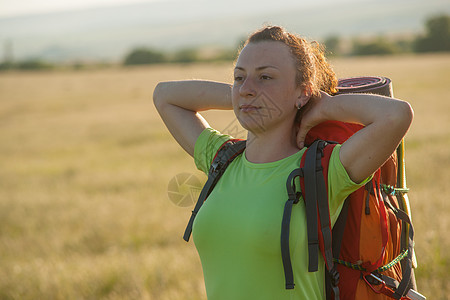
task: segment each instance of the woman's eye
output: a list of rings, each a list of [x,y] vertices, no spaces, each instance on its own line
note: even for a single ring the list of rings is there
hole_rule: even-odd
[[[266,75],[261,75],[261,79],[266,80],[268,80],[272,79],[270,76]]]
[[[234,81],[242,81],[243,79],[243,77],[241,76],[234,76]]]

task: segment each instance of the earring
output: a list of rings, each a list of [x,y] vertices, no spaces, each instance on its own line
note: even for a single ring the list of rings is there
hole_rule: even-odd
[[[299,104],[296,105],[298,111],[299,110],[300,110],[302,106]]]

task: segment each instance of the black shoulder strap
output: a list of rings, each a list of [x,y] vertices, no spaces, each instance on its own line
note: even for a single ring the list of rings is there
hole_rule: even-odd
[[[283,213],[280,243],[281,241],[281,250],[282,260],[285,276],[285,289],[294,289],[294,283],[292,266],[290,256],[289,238],[290,232],[290,224],[292,209],[293,205],[299,202],[299,200],[301,193],[296,191],[295,180],[298,176],[303,177],[303,169],[299,168],[291,172],[287,179],[286,186],[288,194],[288,200],[286,201]]]
[[[317,186],[316,167],[317,169],[316,159],[319,142],[315,141],[309,148],[306,153],[304,169],[304,182],[305,190],[303,194],[305,205],[307,224],[308,252],[309,261],[308,266],[308,272],[314,272],[318,270],[318,255],[319,251],[318,228],[318,224],[317,191],[318,193]]]
[[[246,141],[242,140],[229,140],[218,151],[216,156],[211,165],[209,172],[207,181],[204,186],[201,192],[197,202],[193,210],[184,234],[183,239],[188,242],[192,231],[194,220],[203,203],[212,191],[220,178],[223,174],[228,166],[237,156],[243,152],[246,146]]]
[[[336,300],[339,299],[339,291],[338,287],[339,275],[334,265],[333,259],[332,236],[332,228],[330,218],[327,187],[326,187],[322,164],[323,150],[327,144],[325,141],[319,140],[312,144],[305,157],[304,178],[305,191],[304,195],[307,223],[308,249],[309,262],[308,269],[309,272],[314,272],[318,270],[319,240],[318,227],[320,223],[320,235],[323,239],[324,252],[323,254],[331,286]]]
[[[332,248],[333,258],[339,259],[341,249],[348,213],[350,199],[346,198],[338,218],[335,223],[333,227],[332,234]],[[326,295],[326,299],[331,299],[332,284],[332,280],[331,275],[327,271],[325,279]]]

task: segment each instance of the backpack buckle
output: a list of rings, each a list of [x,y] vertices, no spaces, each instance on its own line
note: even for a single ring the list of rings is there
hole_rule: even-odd
[[[224,163],[220,160],[216,160],[211,164],[211,168],[210,173],[212,174],[217,172],[222,168],[223,164]]]
[[[303,169],[299,168],[294,170],[293,170],[288,177],[287,181],[286,182],[286,186],[288,194],[288,201],[293,201],[294,204],[298,204],[300,197],[302,194],[301,192],[297,192],[296,189],[295,182],[294,182],[296,177],[302,177],[304,176],[303,171]]]
[[[328,143],[325,141],[321,140],[318,145],[318,150],[320,153],[321,158],[323,158],[325,154],[324,152],[324,148],[326,147]]]
[[[296,192],[292,193],[289,193],[288,196],[289,196],[288,201],[293,201],[293,204],[297,204],[298,203],[300,198],[302,194],[301,192]]]
[[[333,268],[329,271],[330,279],[332,286],[334,287],[338,286],[340,277],[340,275],[334,265]]]

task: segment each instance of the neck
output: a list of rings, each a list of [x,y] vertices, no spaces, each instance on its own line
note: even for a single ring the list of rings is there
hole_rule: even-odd
[[[300,150],[296,143],[296,132],[293,127],[288,130],[277,130],[270,132],[261,132],[256,134],[251,132],[248,133],[246,155],[247,160],[253,163],[265,163],[277,161],[292,155],[296,153]]]

